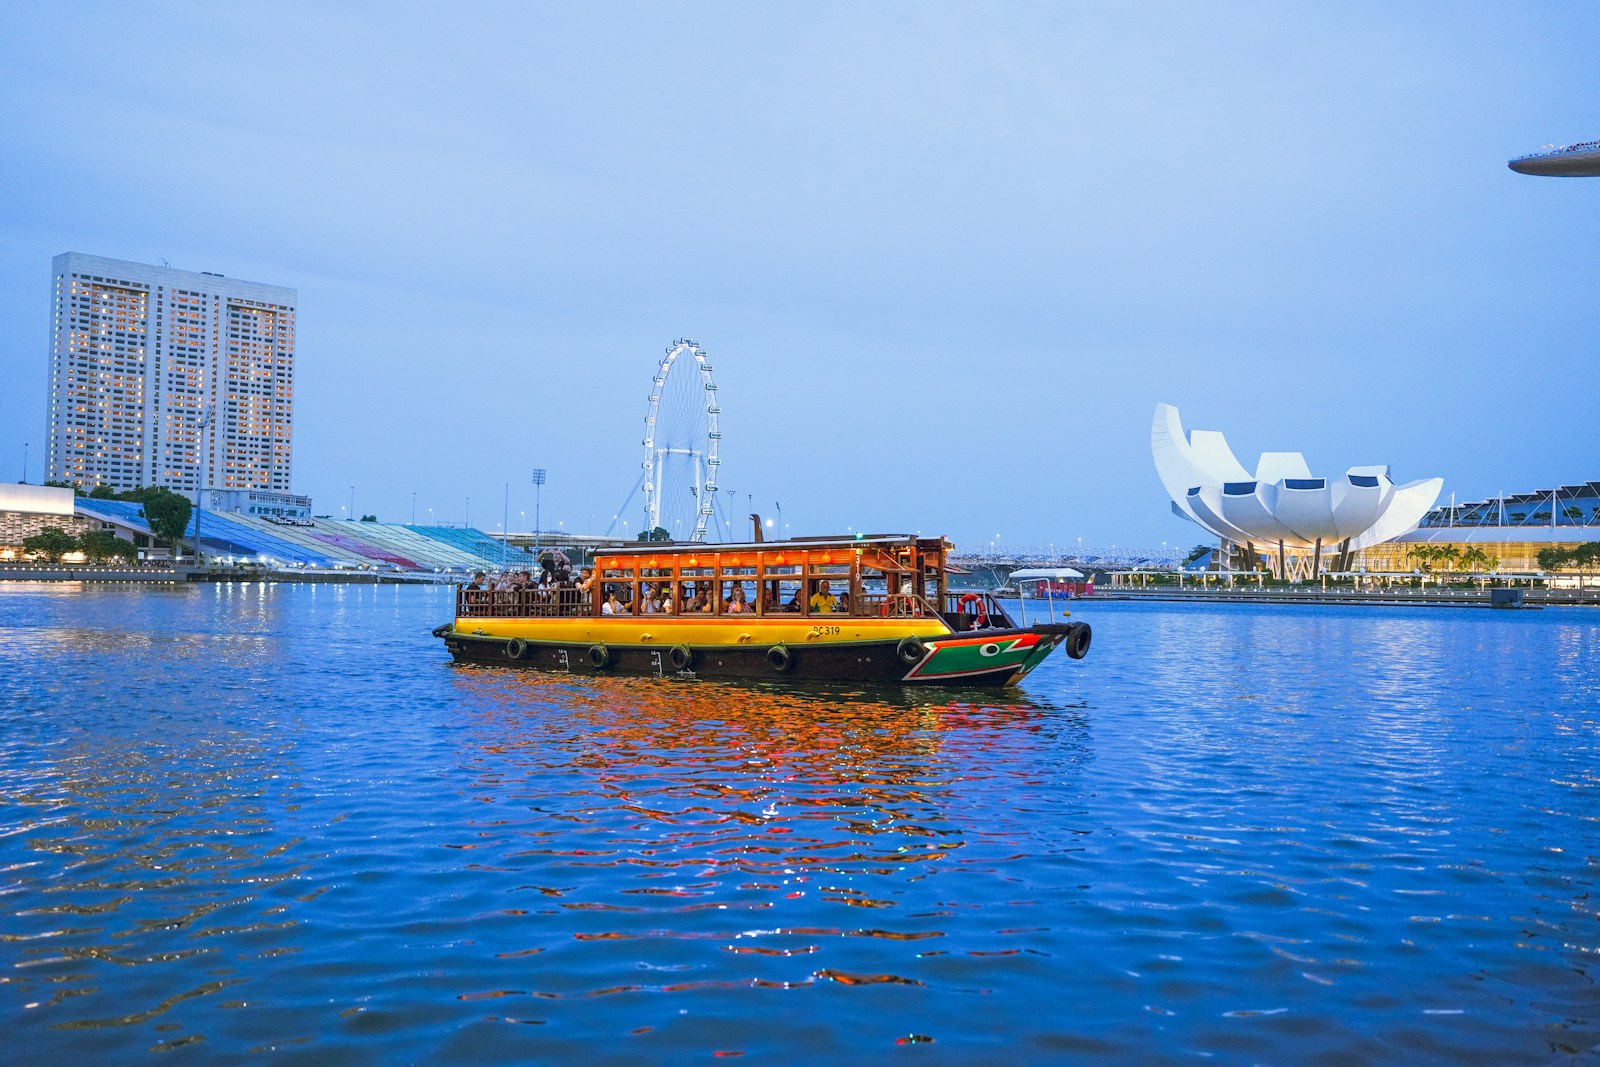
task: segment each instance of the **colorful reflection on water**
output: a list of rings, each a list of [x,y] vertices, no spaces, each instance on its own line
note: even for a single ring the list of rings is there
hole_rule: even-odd
[[[156,591],[0,589],[0,1018],[28,1061],[66,1053],[118,1060],[179,1049],[209,1060],[658,1060],[741,1054],[778,1060],[869,1061],[896,1054],[940,1059],[1462,1059],[1544,1063],[1594,1045],[1600,1015],[1590,975],[1600,936],[1593,907],[1600,637],[1589,613],[1093,605],[1096,646],[1082,663],[1054,657],[1019,690],[999,696],[570,677],[450,665],[426,630],[449,608],[440,590],[240,586]]]

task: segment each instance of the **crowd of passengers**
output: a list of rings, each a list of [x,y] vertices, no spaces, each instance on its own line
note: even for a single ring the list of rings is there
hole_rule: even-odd
[[[687,581],[676,598],[672,593],[670,582],[641,582],[638,609],[632,604],[632,583],[605,583],[605,597],[601,609],[602,614],[749,614],[758,611],[754,599],[746,590],[744,582],[733,582],[726,597],[719,597],[715,582],[699,582]],[[819,580],[808,600],[811,614],[849,612],[848,594],[834,595],[829,580]],[[803,590],[798,588],[786,601],[773,589],[768,587],[763,596],[761,614],[798,613],[802,611]]]
[[[465,587],[469,603],[510,604],[533,593],[541,601],[570,607],[576,613],[589,603],[597,580],[592,569],[584,567],[574,574],[569,559],[561,552],[545,553],[537,579],[530,570],[508,570],[495,575],[479,570]],[[719,597],[716,581],[685,581],[677,597],[673,595],[670,581],[642,582],[637,611],[633,603],[632,583],[603,583],[602,615],[670,614],[744,614],[757,612],[754,596],[746,591],[745,582],[733,581],[726,597]],[[806,606],[812,614],[849,613],[849,593],[834,593],[829,579],[819,579],[798,587],[785,600],[771,583],[764,588],[761,614],[800,613]]]

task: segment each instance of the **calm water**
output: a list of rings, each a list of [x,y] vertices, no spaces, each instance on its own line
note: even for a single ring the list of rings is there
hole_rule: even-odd
[[[655,680],[580,680],[451,665],[427,630],[447,616],[448,593],[429,589],[225,586],[170,591],[0,586],[0,1024],[13,1062],[138,1060],[154,1054],[197,1062],[639,1062],[744,1054],[749,1060],[827,1062],[1119,1061],[1545,1063],[1592,1056],[1600,1035],[1600,824],[1600,613],[1098,604],[1079,612],[1095,626],[1095,647],[1082,663],[1057,656],[1006,697],[755,688]]]

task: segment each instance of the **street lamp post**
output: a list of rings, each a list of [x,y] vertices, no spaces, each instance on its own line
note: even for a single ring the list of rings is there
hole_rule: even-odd
[[[350,500],[348,518],[351,521],[355,521],[353,501],[354,487],[350,486]]]
[[[415,526],[416,520],[416,498],[417,494],[414,490],[411,495],[412,499],[411,516],[411,524]]]
[[[197,486],[194,547],[196,562],[203,570],[205,565],[203,545],[201,539],[201,521],[203,510],[203,493],[206,469],[205,458],[205,444],[206,432],[214,413],[214,407],[208,403],[203,412],[199,424],[199,460],[197,468]]]

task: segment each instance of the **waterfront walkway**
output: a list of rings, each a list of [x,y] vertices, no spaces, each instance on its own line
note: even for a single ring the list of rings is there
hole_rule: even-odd
[[[1288,604],[1326,604],[1461,607],[1490,607],[1492,590],[1376,588],[1362,590],[1259,586],[1241,585],[1234,588],[1120,587],[1101,587],[1085,600],[1238,602]],[[1600,605],[1600,589],[1523,590],[1524,604],[1528,606],[1561,605]]]

